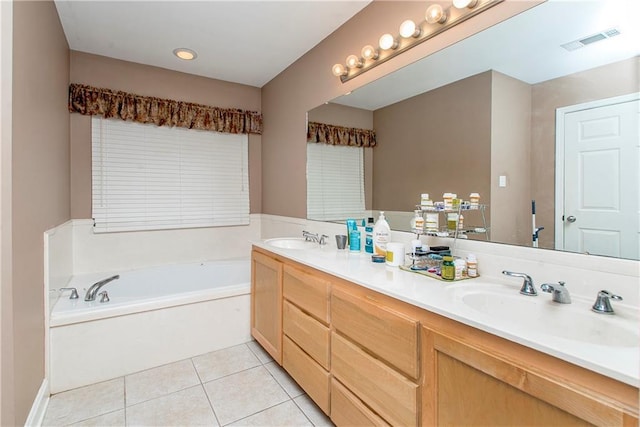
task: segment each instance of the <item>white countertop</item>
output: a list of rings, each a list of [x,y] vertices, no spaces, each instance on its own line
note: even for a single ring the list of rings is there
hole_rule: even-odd
[[[638,310],[616,307],[616,314],[611,316],[594,313],[589,310],[593,302],[573,296],[571,307],[551,302],[551,295],[540,292],[537,297],[527,297],[519,294],[521,280],[504,277],[484,277],[456,282],[446,282],[371,261],[370,254],[341,251],[328,247],[305,250],[276,248],[262,241],[252,243],[258,247],[429,311],[537,350],[636,387],[640,386],[640,342],[633,346],[608,345],[607,332],[613,329],[637,336],[638,332]],[[504,293],[507,304],[511,298],[537,298],[536,302],[545,305],[544,310],[550,315],[540,319],[527,319],[515,313],[512,319],[488,314],[473,308],[463,302],[462,296],[473,292],[472,286]],[[591,318],[596,320],[597,330],[579,330],[585,323],[575,319],[575,312],[582,316],[596,316]],[[547,333],[554,328],[562,333]],[[557,321],[566,316],[569,322]],[[587,338],[575,340],[574,335]],[[573,313],[567,317],[564,313]],[[497,303],[496,310],[501,309]]]

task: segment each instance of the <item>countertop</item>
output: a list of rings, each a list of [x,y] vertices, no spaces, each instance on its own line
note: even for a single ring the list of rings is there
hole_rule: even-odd
[[[640,386],[640,342],[632,346],[611,345],[611,340],[607,340],[607,331],[614,329],[638,337],[638,310],[616,307],[616,314],[612,316],[590,312],[592,301],[573,296],[571,307],[552,302],[550,294],[539,292],[537,297],[521,296],[519,292],[521,281],[505,277],[484,277],[454,282],[446,282],[371,261],[370,254],[362,252],[358,253],[326,247],[305,250],[277,248],[263,241],[255,241],[255,246],[429,311],[548,354],[636,387]],[[472,308],[463,301],[463,296],[475,292],[473,288],[480,289],[489,289],[494,292],[504,293],[506,305],[514,298],[538,298],[537,303],[545,305],[545,319],[528,319],[517,313],[500,317]],[[597,330],[577,330],[585,324],[574,317],[577,312],[581,316],[597,316],[586,320],[596,320]],[[562,333],[548,333],[553,328]],[[500,304],[496,304],[495,310],[501,310]],[[584,337],[575,340],[574,336]]]

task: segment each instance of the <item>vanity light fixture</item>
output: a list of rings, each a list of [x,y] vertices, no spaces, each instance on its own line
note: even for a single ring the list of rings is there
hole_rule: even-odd
[[[429,39],[466,20],[504,1],[505,0],[452,0],[452,4],[446,8],[442,6],[442,2],[431,4],[425,11],[425,20],[417,24],[412,20],[408,19],[402,22],[399,29],[399,38],[387,32],[381,36],[378,42],[379,50],[370,45],[364,46],[361,51],[361,56],[351,55],[347,57],[345,65],[338,63],[332,67],[333,75],[340,78],[343,83]]]
[[[186,48],[177,48],[173,50],[173,54],[179,58],[186,61],[193,60],[197,58],[197,53],[194,51],[190,49]]]

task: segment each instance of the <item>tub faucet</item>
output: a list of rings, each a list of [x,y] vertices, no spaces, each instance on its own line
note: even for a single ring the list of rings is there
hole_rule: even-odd
[[[115,275],[97,282],[92,285],[87,291],[84,300],[87,301],[94,301],[101,287],[112,281],[120,278],[120,275]]]
[[[558,284],[553,284],[545,283],[540,286],[541,290],[552,294],[552,300],[555,302],[565,304],[571,304],[571,298],[569,292],[565,286],[565,282],[559,280]]]
[[[501,272],[508,276],[524,278],[523,284],[520,290],[520,294],[531,296],[536,296],[537,292],[533,284],[532,278],[527,274],[508,271],[505,270]]]

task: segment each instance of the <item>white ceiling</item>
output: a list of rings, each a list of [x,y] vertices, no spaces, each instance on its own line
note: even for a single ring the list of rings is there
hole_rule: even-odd
[[[169,1],[159,0],[111,1],[54,0],[70,49],[217,79],[259,87],[267,83],[367,5],[372,0],[329,0],[251,1],[247,0]],[[183,61],[173,55],[172,50],[179,47],[185,47],[196,51],[199,57],[192,61]]]
[[[356,90],[333,101],[341,104],[371,110],[375,110],[410,97],[488,70],[495,70],[525,82],[533,84],[640,55],[640,0],[550,0],[519,15]],[[570,53],[560,46],[614,27],[620,29],[621,35],[586,46]]]

